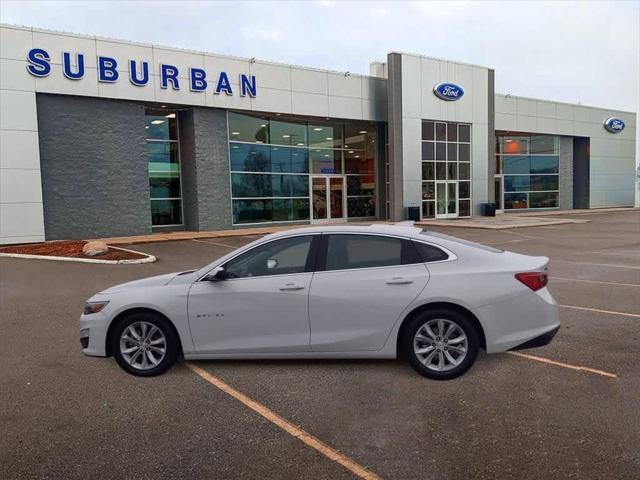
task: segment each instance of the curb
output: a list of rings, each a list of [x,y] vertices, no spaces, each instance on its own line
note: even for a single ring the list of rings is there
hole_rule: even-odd
[[[428,227],[455,228],[483,229],[488,230],[499,230],[523,228],[532,228],[558,225],[573,224],[579,224],[590,223],[592,220],[567,220],[557,219],[559,220],[550,220],[543,223],[515,224],[509,224],[499,225],[487,224],[483,225],[479,224],[459,224],[449,223],[445,224],[426,222],[416,222],[416,225]]]
[[[114,246],[109,246],[109,248],[134,253],[145,256],[145,258],[139,259],[106,260],[87,258],[51,256],[28,254],[6,253],[0,253],[0,257],[26,259],[31,259],[55,261],[60,261],[97,264],[137,264],[152,263],[158,261],[155,256],[136,251]]]

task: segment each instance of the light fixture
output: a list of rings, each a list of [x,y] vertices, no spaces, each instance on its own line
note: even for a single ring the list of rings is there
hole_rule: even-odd
[[[369,133],[365,130],[362,130],[358,132],[361,134],[365,134]]]
[[[149,127],[150,126],[145,126],[145,129],[148,129]]]
[[[330,140],[329,141],[334,139],[331,137],[326,137],[326,140]]]
[[[304,146],[304,143],[297,143],[298,146]]]
[[[236,145],[235,145],[231,147],[234,149],[238,149],[240,147]]]
[[[324,130],[320,127],[316,127],[312,130],[317,131],[321,131]]]
[[[360,155],[355,155],[355,158],[360,158]]]
[[[252,151],[251,153],[252,155],[256,155],[258,153],[256,151]]]
[[[161,108],[165,108],[168,106],[165,105],[161,105]]]
[[[349,146],[345,144],[344,147],[344,148],[348,148]]]
[[[231,132],[232,135],[240,135],[240,132],[236,131]]]
[[[153,125],[157,125],[165,123],[165,121],[163,120],[154,120],[151,122]]]
[[[292,136],[288,134],[284,134],[283,136],[282,134],[282,138],[289,138]]]
[[[266,124],[262,124],[259,126],[265,128],[267,125]]]
[[[265,142],[257,140],[256,140],[256,142],[254,143],[261,144]]]
[[[349,154],[353,154],[354,152],[354,150],[349,150],[348,152]]]
[[[329,154],[325,154],[324,157],[329,157]]]

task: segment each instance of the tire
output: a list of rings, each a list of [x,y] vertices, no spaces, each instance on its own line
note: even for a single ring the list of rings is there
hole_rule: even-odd
[[[401,341],[402,349],[410,364],[416,371],[427,378],[439,380],[448,380],[461,376],[473,365],[477,357],[479,349],[479,337],[475,326],[469,318],[460,312],[444,308],[440,308],[423,312],[410,319],[408,325],[403,330]],[[441,329],[448,335],[443,336]]]
[[[127,372],[135,376],[148,377],[159,375],[165,372],[176,362],[179,352],[179,340],[172,325],[164,317],[150,313],[132,313],[121,320],[113,330],[110,341],[111,350],[119,366]],[[146,340],[143,334],[147,336]]]

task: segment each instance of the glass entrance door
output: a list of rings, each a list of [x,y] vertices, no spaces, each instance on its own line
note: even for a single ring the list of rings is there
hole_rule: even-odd
[[[436,218],[454,218],[458,216],[458,181],[442,181],[440,182],[436,181]]]
[[[311,176],[311,223],[318,223],[342,221],[346,220],[345,216],[346,208],[345,183],[345,176]]]

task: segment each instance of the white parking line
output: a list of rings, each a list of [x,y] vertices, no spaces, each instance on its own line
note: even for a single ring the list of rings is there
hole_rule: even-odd
[[[614,264],[596,263],[585,262],[569,261],[556,259],[552,259],[553,263],[559,262],[564,263],[576,264],[580,265],[597,266],[607,267],[620,268],[638,270],[640,270],[640,266],[634,266]]]
[[[202,368],[197,366],[190,362],[184,362],[187,367],[207,382],[239,401],[243,404],[292,436],[331,460],[339,464],[359,478],[367,480],[382,480],[379,476],[360,465],[350,458],[330,447],[318,439],[285,419],[267,407],[256,401],[227,384],[217,377]]]
[[[635,287],[640,288],[640,284],[630,284],[626,283],[610,282],[590,280],[572,278],[564,277],[557,277],[553,276],[548,278],[553,280],[572,281],[588,283],[601,284],[620,286],[624,286]]]
[[[640,318],[640,314],[612,311],[597,309],[590,308],[577,306],[567,305],[557,305],[560,307],[574,309],[589,311],[614,315],[627,316],[636,318]]]
[[[574,370],[578,371],[582,371],[586,372],[611,378],[617,378],[616,374],[592,368],[569,364],[552,360],[542,357],[535,356],[518,352],[509,351],[511,352],[505,352],[511,355],[527,359],[532,360],[551,365],[557,366]]]

